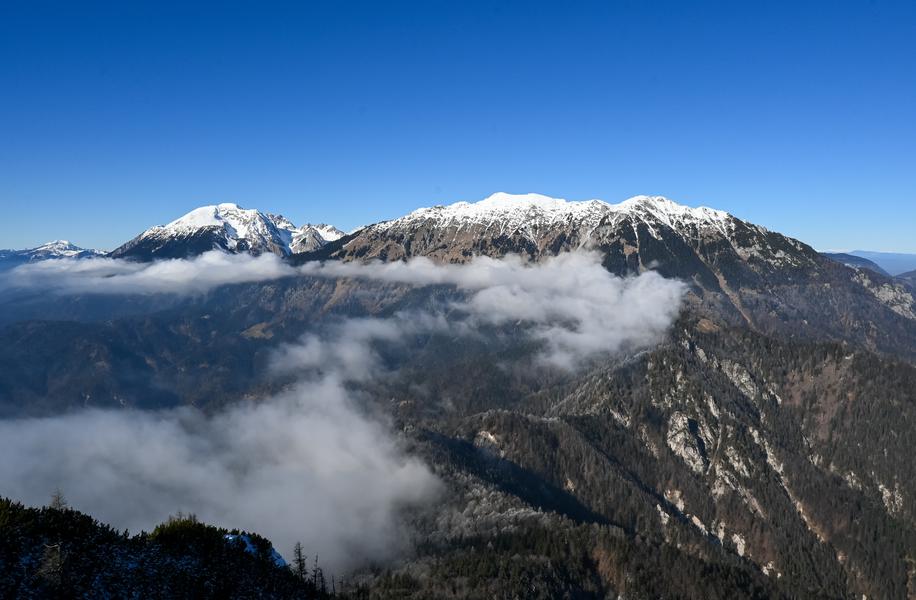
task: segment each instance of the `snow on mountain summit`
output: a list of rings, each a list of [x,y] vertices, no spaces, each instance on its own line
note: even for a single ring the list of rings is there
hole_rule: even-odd
[[[271,253],[283,256],[316,249],[329,241],[321,232],[311,225],[297,227],[287,218],[253,209],[245,209],[234,203],[222,203],[197,208],[163,226],[157,226],[149,229],[114,251],[111,256],[143,259],[189,257],[213,249],[220,249],[228,252],[258,254]],[[328,228],[329,235],[333,237],[332,228]]]
[[[440,253],[452,260],[463,260],[480,253],[513,252],[537,255],[613,242],[613,234],[622,227],[642,228],[658,239],[666,228],[693,240],[710,234],[729,237],[738,220],[727,213],[709,208],[684,206],[661,196],[636,196],[615,205],[598,199],[574,201],[533,193],[521,194],[498,192],[476,202],[464,202],[421,208],[399,218],[363,227],[351,233],[343,250],[335,248],[331,254],[346,256],[356,248],[369,248],[367,256],[407,256],[419,251]],[[166,224],[150,228],[112,252],[109,256],[146,260],[161,258],[185,258],[215,249],[236,253],[287,255],[312,252],[348,234],[327,224],[306,224],[298,227],[284,216],[245,208],[233,203],[221,203],[198,207]],[[435,239],[437,246],[424,250]]]
[[[466,262],[479,255],[497,256],[520,254],[534,260],[577,249],[599,249],[621,257],[621,265],[615,267],[620,273],[633,272],[664,261],[701,260],[694,255],[699,247],[724,245],[730,247],[741,260],[751,260],[769,268],[787,264],[798,266],[809,264],[811,257],[798,241],[773,237],[765,228],[741,220],[723,211],[702,207],[685,206],[662,196],[636,196],[615,204],[596,199],[575,201],[538,194],[513,194],[500,192],[476,202],[462,202],[419,209],[399,218],[370,225],[355,232],[329,254],[332,258],[397,260],[420,255],[447,262]]]
[[[166,225],[160,229],[172,232],[187,232],[212,227],[221,228],[227,232],[229,239],[233,240],[246,239],[268,239],[275,233],[273,229],[281,229],[280,222],[284,225],[291,224],[284,218],[262,213],[255,209],[244,209],[233,203],[222,203],[222,204],[199,207]]]
[[[28,253],[33,260],[40,260],[54,258],[81,258],[101,254],[101,252],[95,250],[79,247],[67,240],[55,240],[22,252]]]
[[[334,241],[346,234],[332,226],[324,224],[313,225],[307,224],[295,229],[294,228],[290,246],[292,253],[308,252],[319,248],[328,242]]]
[[[336,227],[322,223],[313,226],[309,225],[319,232],[322,238],[327,242],[334,241],[342,237],[347,234]]]
[[[423,221],[434,223],[436,227],[443,227],[467,225],[483,225],[506,232],[566,224],[579,227],[595,227],[603,221],[618,221],[627,216],[647,220],[659,221],[669,226],[688,224],[721,227],[730,217],[728,213],[704,207],[694,208],[679,204],[661,196],[636,196],[615,205],[601,200],[571,201],[534,193],[518,194],[499,192],[477,202],[463,202],[418,209],[401,218],[379,224],[382,228],[396,228]]]

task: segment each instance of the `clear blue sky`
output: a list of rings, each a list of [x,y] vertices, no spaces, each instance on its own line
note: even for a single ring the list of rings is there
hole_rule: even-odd
[[[683,203],[713,206],[802,239],[818,247],[916,252],[916,7],[912,0],[749,2],[646,1],[570,2],[219,2],[115,1],[107,3],[3,0],[0,13],[0,247],[23,247],[63,237],[82,245],[112,248],[149,226],[168,221],[201,204],[229,202],[285,214],[296,222],[327,221],[344,228],[400,215],[419,206],[482,198],[495,191],[536,192],[573,199],[600,198],[615,202],[640,193],[665,195]]]

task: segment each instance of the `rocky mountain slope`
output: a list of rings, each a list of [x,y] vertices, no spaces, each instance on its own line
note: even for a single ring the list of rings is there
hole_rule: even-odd
[[[638,196],[617,204],[609,204],[600,200],[568,201],[535,194],[517,195],[498,193],[476,203],[461,202],[450,205],[419,209],[401,218],[364,227],[345,239],[330,255],[336,258],[375,258],[393,260],[416,256],[424,256],[448,262],[464,262],[476,255],[500,256],[510,253],[520,253],[534,260],[575,249],[623,250],[619,267],[632,270],[648,268],[655,257],[639,256],[637,244],[645,234],[659,241],[672,232],[683,240],[696,241],[728,239],[746,249],[745,256],[771,262],[774,266],[793,264],[793,257],[779,252],[787,249],[764,243],[751,246],[769,231],[747,224],[724,212],[703,207],[691,208],[657,196]],[[798,251],[803,245],[789,239],[790,244]]]
[[[733,597],[911,597],[916,588],[912,563],[916,546],[915,489],[906,462],[906,445],[915,441],[916,408],[910,391],[916,374],[911,364],[887,363],[867,353],[850,353],[840,345],[790,344],[743,330],[723,330],[701,321],[682,324],[669,344],[639,357],[603,366],[582,377],[530,393],[500,394],[506,401],[488,408],[467,406],[465,415],[443,425],[442,417],[425,421],[432,430],[423,442],[454,477],[457,501],[447,507],[437,507],[436,531],[443,533],[442,523],[463,523],[450,534],[457,538],[476,528],[489,545],[519,529],[532,539],[564,532],[595,565],[587,571],[611,590],[636,597],[715,597],[690,585],[687,591],[670,581],[635,584],[635,565],[624,567],[627,550],[607,548],[595,531],[616,531],[620,540],[637,537],[647,544],[673,548],[707,565],[728,565],[764,576],[775,589],[732,586]],[[447,543],[432,553],[439,564],[468,560]],[[489,520],[472,524],[460,517],[469,505]],[[398,397],[407,407],[420,407],[421,398]],[[473,381],[488,382],[485,369],[478,367]],[[499,557],[482,542],[474,551]],[[550,513],[562,514],[565,526],[550,521]],[[422,585],[435,586],[431,578],[419,578]],[[428,387],[442,384],[437,373]]]
[[[394,590],[386,597],[490,597],[535,580],[540,598],[575,589],[583,597],[608,597],[612,592],[634,597],[905,597],[913,588],[912,549],[916,547],[916,478],[908,459],[916,433],[915,372],[913,365],[831,343],[788,342],[739,327],[729,329],[698,318],[685,318],[662,346],[636,356],[602,361],[574,376],[526,370],[527,350],[506,339],[472,341],[424,337],[386,348],[393,376],[364,388],[375,409],[389,414],[412,447],[448,484],[448,501],[412,516],[417,535],[424,543],[413,558],[387,577],[362,574],[368,586]],[[87,351],[82,380],[61,381],[62,389],[94,384],[91,406],[116,406],[137,400],[137,381],[149,381],[147,407],[174,381],[171,403],[205,405],[220,398],[268,395],[279,382],[263,378],[265,353],[303,328],[342,289],[330,284],[327,289],[271,289],[262,306],[290,304],[287,315],[215,302],[178,318],[174,315],[111,326],[92,339],[85,331],[70,339]],[[351,290],[347,314],[383,313],[422,304],[429,294],[362,286]],[[104,389],[106,374],[118,375],[117,389]],[[104,351],[111,334],[117,335],[119,347]],[[293,307],[293,297],[311,302]],[[23,364],[40,362],[23,355]]]

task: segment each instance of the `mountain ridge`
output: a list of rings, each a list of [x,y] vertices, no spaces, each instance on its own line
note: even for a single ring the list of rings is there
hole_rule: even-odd
[[[636,196],[614,205],[600,200],[570,201],[537,194],[511,194],[500,192],[479,201],[420,208],[398,218],[368,225],[347,234],[329,226],[308,224],[297,228],[285,217],[228,203],[199,207],[164,226],[150,228],[112,252],[108,257],[147,261],[163,258],[187,258],[215,249],[233,253],[274,254],[297,263],[319,260],[366,261],[397,261],[421,256],[437,262],[465,263],[480,255],[498,258],[514,253],[534,262],[568,251],[589,250],[602,254],[604,267],[621,277],[651,270],[689,284],[688,301],[710,318],[792,336],[812,336],[818,339],[853,339],[871,349],[916,355],[910,340],[916,338],[916,298],[911,283],[870,270],[846,267],[802,242],[712,208],[684,206],[661,196]],[[876,330],[872,324],[880,322],[888,326]]]
[[[105,255],[103,251],[79,247],[67,240],[54,240],[32,248],[28,248],[19,250],[5,249],[0,250],[0,269],[11,268],[20,264],[44,260],[66,258],[79,259]]]
[[[573,202],[534,194],[514,195],[500,193],[476,203],[463,203],[419,209],[397,219],[366,226],[311,253],[294,256],[293,260],[396,261],[422,256],[436,262],[463,263],[481,255],[497,258],[514,253],[534,262],[565,252],[587,249],[601,253],[605,268],[621,277],[648,271],[687,282],[689,288],[688,301],[711,318],[789,336],[812,336],[819,339],[855,339],[869,347],[916,356],[916,297],[903,282],[872,271],[853,269],[824,256],[805,243],[715,209],[686,207],[661,196],[638,196],[615,205],[596,200]],[[873,328],[875,322],[889,323],[883,331]]]
[[[873,261],[851,254],[843,253],[821,252],[822,255],[846,266],[857,269],[864,268],[888,277],[892,277],[888,272]]]

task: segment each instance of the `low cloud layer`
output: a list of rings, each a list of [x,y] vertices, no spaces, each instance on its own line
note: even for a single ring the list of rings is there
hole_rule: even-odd
[[[245,254],[229,254],[218,251],[211,251],[190,259],[171,259],[145,263],[109,258],[47,260],[21,265],[0,276],[0,284],[14,289],[40,289],[61,294],[192,294],[203,293],[222,285],[272,280],[297,275],[297,270],[272,254],[264,254],[256,257]]]
[[[679,312],[685,288],[682,282],[663,278],[653,271],[627,278],[615,277],[604,268],[597,253],[578,252],[563,254],[532,265],[515,256],[498,259],[479,257],[466,265],[437,264],[423,257],[405,262],[363,264],[334,262],[307,264],[299,270],[304,274],[328,277],[343,277],[419,285],[443,284],[453,285],[467,293],[467,299],[448,307],[467,315],[466,325],[504,325],[516,323],[524,325],[526,332],[545,344],[544,360],[561,368],[574,369],[580,361],[598,353],[611,352],[648,345],[658,340],[670,326]]]
[[[615,277],[602,267],[599,254],[584,252],[567,253],[531,265],[516,255],[498,259],[482,256],[464,265],[438,264],[420,256],[405,262],[379,263],[314,262],[295,268],[271,254],[254,257],[245,254],[233,255],[213,250],[192,259],[178,259],[139,263],[116,259],[52,260],[19,266],[5,275],[5,286],[44,289],[57,293],[144,294],[162,293],[179,294],[204,293],[222,285],[272,280],[285,277],[306,276],[329,278],[349,278],[415,285],[452,285],[467,293],[467,301],[450,307],[467,313],[471,324],[503,325],[518,322],[526,324],[528,333],[545,343],[545,360],[561,367],[574,368],[578,361],[594,353],[607,352],[650,344],[664,333],[677,314],[685,285],[650,272],[628,278]]]
[[[409,335],[439,332],[468,336],[488,327],[509,328],[540,342],[539,360],[570,371],[595,355],[646,346],[659,340],[678,315],[685,286],[651,272],[628,278],[615,277],[602,267],[599,254],[571,253],[530,265],[517,257],[498,259],[481,257],[465,265],[441,265],[422,258],[390,264],[325,262],[293,267],[272,256],[253,257],[212,252],[190,260],[173,260],[144,264],[117,260],[49,261],[15,269],[13,276],[20,286],[44,287],[62,293],[202,293],[220,285],[297,276],[361,279],[418,286],[451,285],[460,291],[455,301],[380,318],[344,319],[294,344],[277,347],[271,364],[275,372],[297,373],[300,381],[286,393],[257,404],[233,406],[210,418],[189,409],[161,412],[91,410],[60,417],[0,422],[0,493],[34,504],[44,504],[53,490],[60,487],[76,507],[120,528],[148,529],[178,510],[192,512],[211,523],[253,530],[266,535],[286,554],[298,539],[335,569],[344,570],[368,560],[389,557],[405,535],[397,523],[401,506],[432,501],[440,484],[423,463],[405,455],[389,427],[356,406],[349,383],[365,382],[381,374],[381,362],[373,349],[377,343],[398,343],[409,353]]]
[[[408,531],[401,526],[400,509],[431,503],[441,492],[441,482],[420,459],[407,455],[388,424],[359,406],[349,383],[366,381],[380,374],[380,361],[372,349],[372,342],[397,342],[406,331],[432,329],[434,320],[412,321],[412,326],[397,318],[344,320],[321,337],[309,335],[301,344],[277,350],[276,371],[287,371],[279,357],[287,356],[286,366],[300,369],[300,380],[286,392],[255,404],[237,404],[209,417],[192,408],[164,411],[87,410],[64,416],[0,421],[0,493],[33,504],[45,504],[53,490],[60,488],[72,505],[115,527],[147,531],[178,511],[194,513],[205,522],[265,534],[287,557],[296,541],[301,541],[307,552],[320,554],[323,565],[338,573],[375,561],[389,560],[408,548]]]
[[[0,422],[0,480],[3,494],[34,505],[47,503],[50,492],[59,486],[73,506],[117,527],[148,530],[178,510],[196,513],[204,522],[256,531],[268,537],[287,558],[295,542],[301,540],[307,552],[320,553],[322,562],[338,573],[367,561],[389,559],[407,544],[397,515],[401,506],[429,502],[438,493],[439,482],[421,461],[405,456],[388,428],[353,407],[337,372],[300,384],[287,393],[255,406],[237,406],[211,418],[189,409],[165,412],[91,410],[67,416]]]

